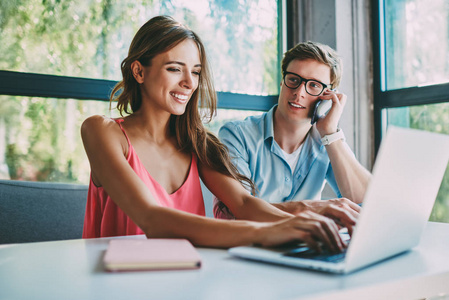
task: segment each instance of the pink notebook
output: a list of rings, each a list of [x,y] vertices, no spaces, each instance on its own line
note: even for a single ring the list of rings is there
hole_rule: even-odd
[[[142,240],[126,239],[110,240],[105,256],[103,260],[106,270],[111,271],[157,270],[180,269],[195,269],[201,267],[201,259],[198,252],[188,240],[182,239],[146,239]]]

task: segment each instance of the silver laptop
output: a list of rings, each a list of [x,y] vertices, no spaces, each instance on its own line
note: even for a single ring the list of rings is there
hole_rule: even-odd
[[[336,255],[316,254],[303,245],[288,246],[280,248],[264,248],[252,246],[235,247],[228,250],[231,255],[242,258],[302,268],[308,268],[336,273],[348,273],[378,262],[390,257],[409,250],[418,244],[429,217],[449,160],[449,135],[444,135],[417,130],[393,127],[389,127],[388,131],[381,144],[373,170],[373,175],[365,196],[361,213],[348,247],[345,253]]]

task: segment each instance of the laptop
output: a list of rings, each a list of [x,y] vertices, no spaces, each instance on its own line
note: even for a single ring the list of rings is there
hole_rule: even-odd
[[[364,198],[362,210],[346,251],[337,255],[329,253],[320,254],[316,253],[304,245],[293,245],[277,248],[265,248],[253,246],[231,247],[228,251],[230,255],[241,258],[301,268],[306,268],[335,273],[349,273],[381,261],[409,250],[418,244],[428,220],[449,160],[449,135],[445,135],[407,128],[389,127],[386,135],[381,144],[372,174],[372,178]]]

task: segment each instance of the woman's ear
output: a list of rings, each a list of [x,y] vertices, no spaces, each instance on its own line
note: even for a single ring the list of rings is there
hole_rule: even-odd
[[[139,84],[141,84],[144,82],[143,67],[141,63],[137,60],[131,64],[131,70],[134,77]]]

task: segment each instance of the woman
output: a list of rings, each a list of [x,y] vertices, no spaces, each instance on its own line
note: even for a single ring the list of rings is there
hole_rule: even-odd
[[[150,238],[186,238],[196,245],[218,247],[228,247],[253,243],[269,246],[297,240],[305,241],[314,248],[318,246],[317,240],[323,241],[332,251],[341,251],[345,246],[338,234],[338,228],[332,220],[320,215],[307,211],[297,216],[290,215],[249,194],[242,184],[253,187],[253,182],[238,173],[231,163],[226,149],[217,138],[203,127],[198,108],[200,100],[202,106],[208,108],[209,118],[214,115],[216,104],[216,96],[203,44],[196,34],[167,16],[158,16],[150,20],[139,29],[131,44],[128,55],[121,65],[123,79],[112,92],[111,99],[117,100],[119,111],[130,115],[116,120],[101,116],[92,116],[83,123],[81,130],[82,139],[91,165],[91,176],[83,235],[84,238],[122,235],[143,234]],[[254,221],[229,221],[206,218],[200,184],[200,177],[211,192],[219,197],[232,211],[237,218]],[[356,222],[350,215],[341,220],[346,224],[352,225]],[[246,209],[240,209],[245,204]]]

